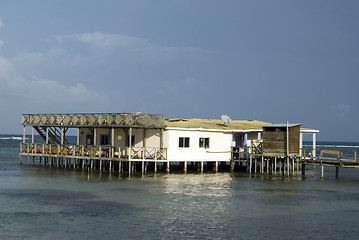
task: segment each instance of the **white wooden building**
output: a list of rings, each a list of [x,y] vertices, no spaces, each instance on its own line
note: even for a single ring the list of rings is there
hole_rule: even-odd
[[[188,162],[200,164],[203,172],[203,163],[214,163],[215,169],[218,169],[218,162],[244,161],[248,159],[250,155],[259,154],[262,140],[263,125],[268,127],[271,123],[254,120],[235,120],[225,124],[222,120],[173,118],[165,119],[163,115],[159,115],[136,113],[113,113],[83,114],[23,114],[22,123],[26,135],[26,127],[31,127],[32,131],[31,142],[25,142],[21,143],[20,155],[42,159],[42,164],[57,165],[70,165],[74,167],[105,167],[110,170],[117,168],[121,172],[124,168],[133,169],[131,163],[135,162],[144,171],[149,163],[154,165],[156,171],[158,163],[165,165],[168,171],[173,163],[181,162],[186,167]],[[76,143],[70,143],[66,137],[67,130],[71,128],[77,129]],[[313,147],[314,149],[317,130],[309,129],[301,129],[300,148],[302,148],[302,134],[307,133],[313,134]],[[37,144],[34,139],[35,130],[45,141]],[[298,156],[302,155],[300,150]]]

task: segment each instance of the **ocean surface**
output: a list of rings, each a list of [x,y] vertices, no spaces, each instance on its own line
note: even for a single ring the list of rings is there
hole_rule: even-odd
[[[22,140],[20,136],[8,135],[0,135],[0,239],[359,239],[359,169],[340,169],[338,179],[335,175],[335,168],[325,168],[325,179],[320,179],[320,167],[315,170],[307,169],[305,179],[300,172],[289,175],[279,173],[275,175],[254,175],[250,176],[243,172],[195,173],[148,173],[143,176],[139,174],[130,176],[116,172],[78,170],[28,165],[26,160],[24,165],[19,164],[19,144]],[[317,148],[331,148],[347,150],[359,150],[359,143],[319,142]]]

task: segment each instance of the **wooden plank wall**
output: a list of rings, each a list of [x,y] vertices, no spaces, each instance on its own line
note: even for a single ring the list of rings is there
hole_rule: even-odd
[[[276,128],[264,128],[262,137],[263,141],[263,155],[268,156],[286,157],[287,145],[287,140],[286,127],[280,127]],[[289,155],[298,155],[300,146],[299,142],[300,140],[300,125],[289,128]]]

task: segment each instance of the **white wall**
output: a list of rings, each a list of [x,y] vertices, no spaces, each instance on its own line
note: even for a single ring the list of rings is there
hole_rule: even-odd
[[[228,161],[231,157],[232,133],[214,132],[197,131],[185,130],[179,130],[167,129],[164,133],[164,138],[168,144],[167,149],[167,154],[168,160],[173,161]],[[190,137],[190,144],[189,148],[179,148],[179,137]],[[199,148],[199,138],[209,138],[209,148]]]

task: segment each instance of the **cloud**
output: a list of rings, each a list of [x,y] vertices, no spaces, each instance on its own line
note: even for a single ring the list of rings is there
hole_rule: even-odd
[[[145,39],[137,37],[121,34],[105,34],[98,32],[93,33],[75,34],[63,36],[55,36],[48,39],[47,42],[52,43],[56,43],[63,47],[76,42],[84,45],[90,48],[98,56],[109,55],[121,57],[127,61],[142,61],[154,63],[171,61],[181,59],[203,60],[206,58],[203,56],[209,52],[207,50],[196,48],[183,48],[164,46],[153,43]]]
[[[351,112],[351,109],[349,104],[336,104],[332,106],[332,110],[336,112],[334,113],[337,114],[340,118],[345,119],[350,116]]]
[[[109,99],[106,95],[87,88],[82,83],[76,83],[69,85],[53,80],[41,78],[34,76],[23,76],[17,69],[15,64],[4,58],[0,57],[0,82],[1,86],[0,91],[0,101],[10,103],[13,105],[26,105],[28,109],[33,109],[34,111],[41,112],[46,109],[57,112],[60,109],[72,111],[81,111],[81,108],[91,105],[95,106],[109,103]],[[43,109],[36,109],[37,106]]]

